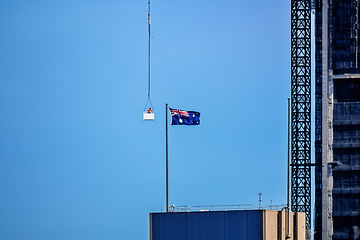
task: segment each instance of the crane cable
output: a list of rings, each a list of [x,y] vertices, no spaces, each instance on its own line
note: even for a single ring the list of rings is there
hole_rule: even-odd
[[[151,67],[150,62],[151,64],[150,57],[150,45],[151,36],[150,23],[150,0],[148,0],[148,98],[146,104],[144,108],[144,112],[146,109],[149,102],[150,104],[150,105],[153,109],[152,103],[150,99],[150,82],[151,84],[150,80],[151,76],[150,71]]]
[[[148,40],[148,100],[150,100],[150,41],[151,37],[150,22],[151,24],[150,19],[150,0],[148,0],[148,35],[149,33]]]

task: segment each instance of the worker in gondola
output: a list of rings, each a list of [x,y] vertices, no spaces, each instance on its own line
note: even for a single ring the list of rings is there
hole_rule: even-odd
[[[153,113],[153,111],[151,107],[149,107],[148,112],[149,113]]]

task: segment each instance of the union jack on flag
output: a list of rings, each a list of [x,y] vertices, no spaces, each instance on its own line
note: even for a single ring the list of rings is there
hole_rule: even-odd
[[[200,123],[200,113],[195,111],[189,111],[185,110],[175,109],[170,108],[171,115],[172,119],[171,121],[171,125],[199,125]]]

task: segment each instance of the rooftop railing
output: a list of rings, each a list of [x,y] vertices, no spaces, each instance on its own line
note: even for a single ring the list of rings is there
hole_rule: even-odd
[[[176,206],[174,205],[170,206],[170,212],[186,212],[217,211],[225,211],[244,210],[253,210],[266,209],[270,209],[279,211],[284,209],[286,208],[286,204],[276,205],[265,205],[260,207],[252,204],[240,204],[236,205],[213,205],[193,206]]]

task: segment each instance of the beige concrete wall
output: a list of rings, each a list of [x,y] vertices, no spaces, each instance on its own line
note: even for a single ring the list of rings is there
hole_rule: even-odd
[[[263,238],[267,240],[273,239],[277,239],[278,231],[278,211],[272,210],[264,210],[264,216],[263,214],[264,224],[264,230],[263,232],[264,236]]]
[[[285,239],[286,235],[286,231],[287,231],[286,227],[285,223],[286,225],[285,218],[285,211],[279,211],[278,214],[278,232],[279,230],[278,234],[278,238],[276,239],[281,240]]]
[[[264,234],[263,237],[264,240],[306,240],[305,213],[296,213],[290,212],[290,228],[288,228],[288,214],[286,211],[264,210],[263,215],[263,222],[264,220],[263,229]],[[289,239],[286,238],[288,229],[290,229]],[[294,219],[295,221],[295,227],[294,224]]]
[[[305,240],[306,238],[306,220],[305,213],[301,212],[297,212],[294,217],[296,218],[296,224],[297,222],[296,230],[295,235],[296,233],[295,239],[298,240]]]
[[[286,234],[282,235],[281,240],[285,240],[287,239],[292,240],[294,239],[293,230],[293,219],[294,213],[292,212],[288,213],[287,211],[281,211],[284,216],[284,225],[285,233]],[[290,222],[289,222],[288,217],[290,218]],[[286,238],[289,236],[291,238]],[[290,223],[290,226],[288,226],[289,224]],[[287,232],[290,231],[289,233]]]

